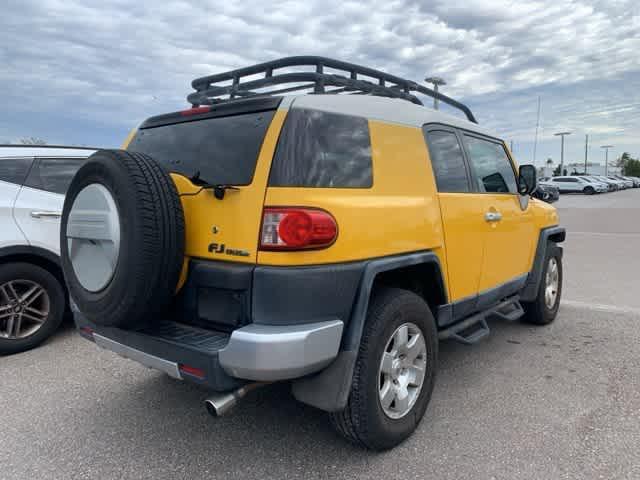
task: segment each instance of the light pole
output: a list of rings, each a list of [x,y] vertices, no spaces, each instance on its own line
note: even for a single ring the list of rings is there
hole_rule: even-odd
[[[610,148],[613,148],[613,145],[604,145],[600,147],[604,149],[605,149],[605,176],[607,176],[608,172],[608,152]]]
[[[446,81],[443,78],[434,76],[435,77],[429,77],[425,78],[425,82],[433,84],[435,93],[437,94],[439,89],[440,84],[441,85],[446,85]],[[438,99],[437,97],[434,97],[434,110],[438,110],[439,106]]]
[[[564,136],[569,135],[573,132],[569,132],[567,131],[565,132],[559,132],[554,134],[554,136],[560,136],[561,138],[561,151],[560,170],[560,175],[563,175],[564,153]]]

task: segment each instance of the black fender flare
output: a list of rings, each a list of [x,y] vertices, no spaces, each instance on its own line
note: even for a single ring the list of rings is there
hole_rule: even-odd
[[[51,251],[43,248],[29,245],[14,245],[0,248],[0,261],[8,257],[19,255],[30,255],[40,257],[54,264],[58,267],[60,267],[60,257]]]
[[[541,229],[539,236],[536,251],[531,270],[528,275],[525,285],[520,294],[520,300],[527,302],[532,301],[536,298],[542,276],[544,258],[546,258],[547,248],[549,241],[560,243],[564,241],[566,237],[566,231],[564,227],[557,226]]]
[[[368,261],[364,269],[348,325],[343,335],[341,347],[337,357],[328,367],[315,375],[295,380],[292,385],[293,394],[297,400],[315,407],[329,412],[342,410],[346,406],[351,387],[353,372],[365,323],[371,292],[376,276],[380,273],[405,267],[426,264],[435,264],[439,273],[441,285],[446,297],[446,291],[439,259],[435,253],[431,251],[413,253],[381,258]]]

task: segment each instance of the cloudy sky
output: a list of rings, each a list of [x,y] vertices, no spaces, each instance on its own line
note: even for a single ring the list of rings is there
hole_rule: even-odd
[[[539,165],[548,157],[559,160],[559,141],[552,133],[568,129],[566,160],[584,160],[584,134],[591,135],[590,161],[602,161],[600,145],[613,143],[615,156],[625,151],[640,157],[640,2],[636,0],[541,0],[528,2],[503,0],[413,0],[393,0],[362,2],[339,0],[186,1],[112,0],[85,3],[75,0],[5,0],[0,23],[0,143],[34,135],[53,143],[118,146],[132,127],[150,115],[185,108],[192,78],[288,55],[313,54],[330,56],[370,66],[419,81],[427,74],[445,77],[448,83],[444,92],[469,104],[481,124],[490,127],[513,144],[519,161],[532,162],[538,96],[541,100],[540,130],[536,156]]]

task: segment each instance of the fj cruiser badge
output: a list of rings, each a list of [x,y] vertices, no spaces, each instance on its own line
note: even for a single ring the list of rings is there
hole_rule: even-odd
[[[210,253],[223,254],[235,256],[247,257],[251,254],[247,251],[239,249],[226,248],[225,244],[211,243],[208,247],[209,254]]]

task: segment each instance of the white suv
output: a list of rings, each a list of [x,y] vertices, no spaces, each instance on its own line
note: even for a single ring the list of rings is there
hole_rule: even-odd
[[[35,347],[54,332],[62,320],[68,304],[59,258],[59,225],[65,192],[72,178],[85,159],[96,150],[91,149],[67,147],[0,145],[0,355],[19,352]]]
[[[593,181],[590,181],[582,177],[576,176],[558,176],[550,179],[550,183],[558,187],[560,193],[580,193],[589,194],[600,193],[608,191],[608,187],[604,184]]]

